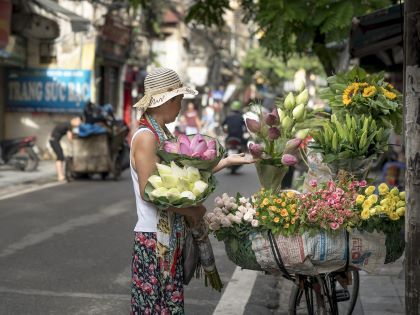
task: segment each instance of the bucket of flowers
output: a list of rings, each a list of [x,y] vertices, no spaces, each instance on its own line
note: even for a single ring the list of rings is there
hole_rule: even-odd
[[[327,101],[332,110],[331,119],[324,124],[320,130],[314,130],[310,133],[315,142],[312,147],[322,154],[323,159],[328,165],[335,176],[339,170],[345,170],[360,178],[366,177],[373,159],[388,149],[388,138],[392,129],[399,135],[402,130],[402,96],[392,85],[385,81],[383,73],[368,74],[361,68],[355,66],[352,70],[332,76],[327,79],[328,87],[320,91],[320,97]]]
[[[303,141],[307,138],[310,126],[319,125],[320,119],[315,117],[314,113],[309,113],[307,106],[309,96],[308,92],[303,83],[296,87],[297,95],[290,92],[283,102],[278,102],[277,107],[267,114],[262,105],[256,105],[251,106],[251,113],[245,116],[245,123],[251,135],[253,142],[249,147],[250,153],[259,160],[255,164],[257,169],[258,177],[262,187],[276,191],[280,191],[283,178],[287,172],[289,167],[297,164],[300,154],[299,150]]]

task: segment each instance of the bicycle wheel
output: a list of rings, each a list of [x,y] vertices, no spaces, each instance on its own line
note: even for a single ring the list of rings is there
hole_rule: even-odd
[[[335,274],[335,287],[337,304],[338,310],[340,315],[351,315],[355,307],[357,301],[359,289],[359,271],[353,267],[349,267],[347,274],[342,273]],[[344,274],[346,278],[342,279],[343,275]]]
[[[289,314],[293,315],[310,314],[333,314],[338,312],[339,315],[351,315],[356,304],[359,290],[359,273],[357,269],[350,267],[347,273],[335,273],[329,274],[323,277],[323,284],[320,284],[318,280],[314,277],[307,277],[305,280],[307,291],[295,285],[292,291],[289,302]],[[323,296],[322,292],[321,285],[327,290],[329,297]]]
[[[292,290],[289,301],[289,314],[294,315],[300,315],[307,314],[312,315],[331,314],[329,305],[326,302],[321,293],[322,292],[321,285],[315,277],[306,277],[305,282],[305,289],[298,286],[295,286]]]

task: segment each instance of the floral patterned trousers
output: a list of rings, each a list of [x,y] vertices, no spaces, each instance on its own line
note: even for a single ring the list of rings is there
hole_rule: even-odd
[[[132,262],[131,301],[131,315],[150,315],[154,314],[165,315],[175,315],[184,314],[183,277],[183,272],[182,257],[177,258],[174,276],[169,275],[164,278],[161,273],[163,268],[162,263],[162,259],[158,259],[156,252],[156,233],[148,232],[135,232],[134,248]]]

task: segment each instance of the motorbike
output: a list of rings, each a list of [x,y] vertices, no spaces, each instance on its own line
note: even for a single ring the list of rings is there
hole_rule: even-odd
[[[228,137],[226,140],[226,148],[227,154],[228,156],[236,154],[242,153],[245,151],[241,139],[240,139],[236,137]],[[235,174],[237,171],[241,166],[242,165],[235,165],[229,167],[231,174]]]
[[[28,172],[36,170],[38,166],[39,162],[39,150],[36,144],[36,136],[29,136],[20,138],[10,139],[0,141],[0,149],[2,164],[10,165],[19,170]]]

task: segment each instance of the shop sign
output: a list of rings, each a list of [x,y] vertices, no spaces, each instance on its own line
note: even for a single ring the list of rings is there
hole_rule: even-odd
[[[73,112],[78,112],[82,111],[86,103],[90,100],[91,94],[91,71],[87,70],[47,69],[12,69],[10,68],[6,70],[6,108],[10,111],[60,112],[64,113]]]

